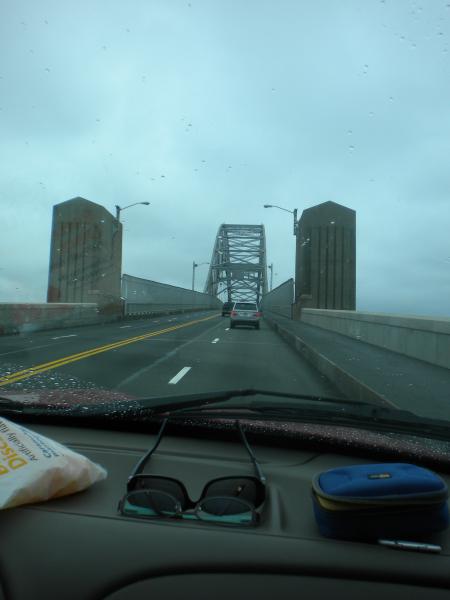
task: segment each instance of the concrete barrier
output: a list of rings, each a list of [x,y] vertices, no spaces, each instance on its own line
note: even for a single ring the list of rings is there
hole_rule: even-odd
[[[162,316],[167,315],[188,313],[193,312],[204,311],[221,310],[218,308],[212,308],[208,306],[185,307],[185,308],[175,306],[171,307],[162,305],[158,308],[157,306],[153,305],[128,304],[126,307],[126,312],[124,316],[125,320],[134,319],[150,318],[156,316]]]
[[[314,344],[309,343],[298,334],[293,328],[294,321],[280,321],[278,315],[269,312],[265,314],[265,319],[269,326],[276,331],[285,342],[289,345],[333,385],[342,393],[344,397],[356,401],[369,403],[382,406],[392,406],[391,402],[381,394],[367,384],[360,378],[353,375],[347,370],[343,368],[317,349]]]
[[[389,314],[352,311],[313,309],[303,309],[301,313],[301,320],[306,323],[342,334],[352,338],[436,365],[450,369],[450,318],[441,318],[410,316],[402,316]]]
[[[123,275],[123,300],[98,295],[98,303],[0,303],[0,335],[23,333],[30,333],[36,331],[98,324],[116,321],[123,318],[141,318],[179,313],[209,310],[220,310],[222,303],[218,298],[211,295],[135,277]]]
[[[293,279],[289,279],[272,290],[263,296],[261,303],[261,308],[263,311],[267,311],[287,317],[292,319],[292,309],[294,298],[294,283]]]
[[[152,316],[159,314],[170,314],[176,312],[189,312],[201,310],[219,310],[223,303],[215,296],[171,285],[131,276],[125,274],[122,278],[122,295],[125,301],[125,307],[124,314],[126,318]]]
[[[22,303],[0,303],[0,335],[23,333],[30,333],[35,331],[95,324],[120,319],[120,314],[113,315],[103,314],[96,303]]]

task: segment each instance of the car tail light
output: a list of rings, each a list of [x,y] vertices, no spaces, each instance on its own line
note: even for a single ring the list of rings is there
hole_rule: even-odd
[[[237,312],[233,310],[230,314],[232,315],[230,316],[237,316],[238,313]]]

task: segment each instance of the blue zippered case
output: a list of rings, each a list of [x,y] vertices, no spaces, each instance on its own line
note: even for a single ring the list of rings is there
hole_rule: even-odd
[[[427,469],[406,463],[383,463],[381,464],[357,465],[334,469],[315,475],[312,484],[312,492],[314,513],[321,534],[327,537],[354,540],[370,540],[375,541],[380,538],[413,539],[443,530],[448,526],[449,516],[447,501],[448,491],[446,483],[435,473]]]

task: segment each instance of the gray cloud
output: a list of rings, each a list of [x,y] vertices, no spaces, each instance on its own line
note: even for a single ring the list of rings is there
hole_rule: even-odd
[[[0,240],[0,301],[45,300],[52,204],[81,195],[114,211],[114,205],[150,200],[151,205],[124,212],[124,272],[189,287],[192,261],[209,261],[217,228],[223,222],[266,223],[268,262],[274,262],[275,285],[292,276],[294,262],[290,215],[261,207],[268,202],[300,210],[330,199],[357,210],[358,238],[358,309],[423,314],[450,314],[450,171],[447,164],[450,153],[450,9],[445,1],[430,0],[422,6],[411,0],[316,2],[215,0],[103,2],[3,2],[0,23],[0,111],[1,207],[4,230]],[[197,275],[199,288],[207,272],[204,267]]]

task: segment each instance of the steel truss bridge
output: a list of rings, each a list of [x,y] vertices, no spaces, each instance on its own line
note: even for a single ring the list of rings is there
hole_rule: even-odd
[[[216,238],[204,291],[218,297],[223,301],[243,301],[260,302],[263,294],[267,293],[267,273],[265,231],[263,225],[240,225],[222,224],[219,228]]]

